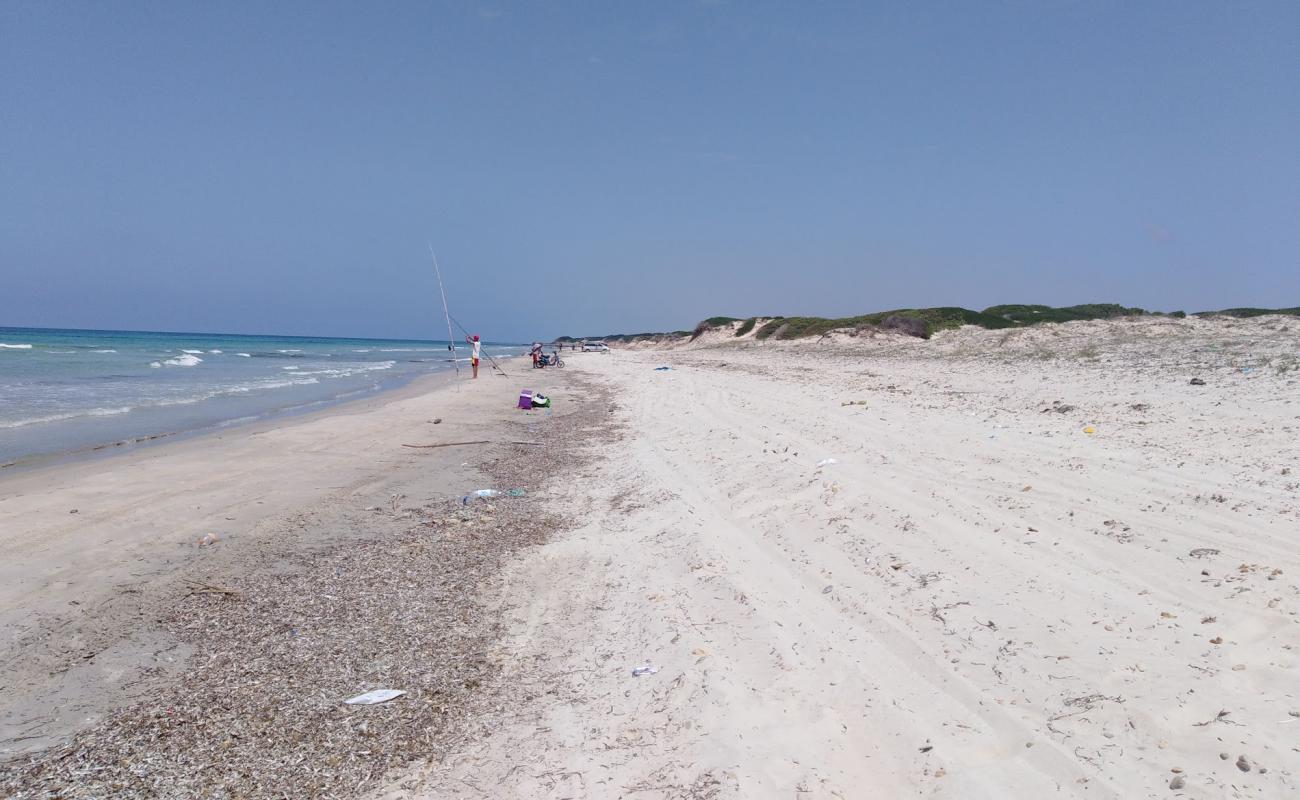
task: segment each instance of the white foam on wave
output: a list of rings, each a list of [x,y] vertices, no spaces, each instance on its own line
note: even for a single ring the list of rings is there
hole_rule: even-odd
[[[287,366],[282,366],[280,369],[290,371],[295,371],[300,369],[300,367],[296,365],[291,365]]]
[[[182,349],[181,352],[187,354],[200,355],[204,353],[204,351],[200,350],[186,349]]]
[[[356,349],[352,350],[352,352],[357,353],[365,353],[372,352],[372,349],[366,348],[368,349]]]
[[[276,351],[279,353],[286,354],[295,353],[299,353],[304,352],[300,349],[282,349]]]
[[[218,349],[213,349],[208,351],[211,354],[223,354],[223,351]]]
[[[130,412],[133,407],[115,407],[113,408],[95,408],[83,411],[63,413],[4,422],[0,422],[0,429],[16,428],[45,423],[62,421],[89,416],[93,417],[118,415]]]
[[[250,358],[251,354],[247,353],[243,353],[242,352],[238,353],[233,354],[239,357]]]
[[[31,349],[33,345],[24,343],[14,344],[0,343],[0,349],[23,349],[21,350]]]
[[[111,354],[119,352],[114,349],[98,349],[91,351],[95,353]]]
[[[161,362],[151,362],[150,367],[165,366],[174,366],[189,367],[196,366],[203,361],[195,355],[187,353],[186,354],[165,360]]]
[[[253,385],[251,388],[256,389],[267,389],[282,388],[297,385],[307,385],[318,384],[319,380],[313,377],[310,377],[304,380],[296,380],[268,381]]]
[[[345,377],[368,372],[390,369],[395,366],[396,362],[392,360],[373,364],[364,364],[345,368],[295,371],[294,375],[325,375],[333,377]],[[291,369],[297,370],[297,367],[285,367],[286,370]]]

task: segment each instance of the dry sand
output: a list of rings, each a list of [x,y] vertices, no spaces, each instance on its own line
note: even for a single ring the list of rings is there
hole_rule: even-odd
[[[924,342],[889,335],[732,346],[721,340],[691,350],[575,355],[569,367],[616,392],[625,438],[575,482],[564,511],[586,523],[514,563],[503,596],[510,632],[497,656],[517,691],[510,713],[483,723],[486,738],[416,771],[377,796],[519,798],[1211,797],[1278,798],[1300,795],[1299,550],[1300,320],[1268,318],[1247,321],[1157,320],[1067,324],[1006,333],[965,328]],[[659,672],[634,678],[643,661]]]

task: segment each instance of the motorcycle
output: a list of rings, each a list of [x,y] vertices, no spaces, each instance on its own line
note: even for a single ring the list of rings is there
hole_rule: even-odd
[[[557,352],[554,351],[550,354],[540,354],[534,364],[534,368],[544,368],[550,366],[562,369],[565,365],[562,359]]]

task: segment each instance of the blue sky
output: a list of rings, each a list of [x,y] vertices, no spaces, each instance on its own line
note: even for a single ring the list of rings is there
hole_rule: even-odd
[[[439,249],[453,315],[493,340],[681,328],[712,314],[850,314],[907,306],[1117,301],[1162,310],[1300,304],[1300,2],[1040,2],[822,3],[18,3],[0,3],[0,324],[336,335],[435,336],[445,328],[425,241]]]

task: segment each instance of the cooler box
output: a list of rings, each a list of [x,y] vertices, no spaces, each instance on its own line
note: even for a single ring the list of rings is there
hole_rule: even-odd
[[[532,400],[533,394],[532,390],[522,390],[519,397],[517,408],[519,409],[530,410],[532,407]]]

